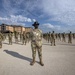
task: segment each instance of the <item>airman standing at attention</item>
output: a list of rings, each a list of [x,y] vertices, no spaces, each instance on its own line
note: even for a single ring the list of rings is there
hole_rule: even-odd
[[[40,62],[40,65],[43,66],[44,66],[42,59],[42,41],[43,35],[41,30],[39,28],[38,30],[39,23],[38,22],[34,22],[33,26],[34,26],[33,32],[32,30],[30,37],[31,35],[31,42],[32,54],[33,59],[31,63],[30,64],[30,65],[34,65],[35,62],[36,52],[38,49],[38,54]]]
[[[47,41],[49,44],[49,35],[47,31]]]
[[[10,31],[8,34],[9,44],[13,45],[12,44],[12,33]]]
[[[70,30],[70,33],[68,35],[68,43],[72,43],[72,32]]]
[[[49,32],[49,41],[51,44],[51,32]]]
[[[27,45],[26,44],[26,35],[25,30],[22,35],[24,35],[22,37],[23,39],[22,40],[23,44]]]
[[[22,33],[20,33],[20,41],[22,41]]]
[[[51,46],[54,46],[52,45],[56,46],[55,41],[55,32],[53,31],[51,35]]]
[[[58,33],[58,38],[61,42],[61,33]]]
[[[18,32],[15,32],[15,43],[18,43]]]
[[[75,33],[73,33],[73,39],[75,39]]]
[[[0,48],[2,48],[2,42],[4,39],[3,35],[0,31]]]
[[[64,31],[62,34],[62,41],[66,42],[66,37],[65,39],[66,35]]]

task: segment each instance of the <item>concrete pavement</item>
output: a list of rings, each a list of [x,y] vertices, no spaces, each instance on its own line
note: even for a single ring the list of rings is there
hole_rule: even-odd
[[[43,40],[43,52],[42,50],[43,56],[43,60],[44,64],[43,68],[38,62],[39,62],[38,56],[38,52],[36,55],[36,62],[33,67],[32,65],[31,67],[30,63],[32,60],[32,54],[31,47],[30,43],[27,43],[27,45],[21,45],[21,43],[17,44],[13,43],[13,45],[8,45],[8,41],[7,40],[3,42],[3,47],[4,48],[0,49],[0,75],[75,75],[75,40],[73,40],[73,44],[70,44],[59,41],[57,42],[56,46],[50,46],[50,43],[47,43],[47,42]]]

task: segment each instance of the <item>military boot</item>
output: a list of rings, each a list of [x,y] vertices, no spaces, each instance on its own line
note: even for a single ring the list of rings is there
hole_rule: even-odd
[[[40,58],[40,65],[43,66],[44,66],[44,63],[42,62],[42,58]]]
[[[31,61],[30,65],[34,65],[35,61],[35,58],[33,58],[32,63]]]
[[[56,46],[56,44],[53,45]]]

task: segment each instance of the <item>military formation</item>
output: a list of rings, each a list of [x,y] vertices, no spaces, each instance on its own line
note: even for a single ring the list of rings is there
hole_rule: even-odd
[[[31,31],[32,32],[27,33],[24,31],[21,33],[15,31],[13,34],[12,32],[6,33],[1,33],[0,31],[0,48],[2,48],[2,42],[6,40],[7,39],[8,40],[8,44],[11,45],[14,43],[18,44],[21,43],[22,45],[26,45],[27,43],[31,42],[32,54],[32,58],[33,58],[31,63],[30,64],[30,65],[34,65],[35,64],[36,52],[37,50],[38,52],[39,59],[39,63],[41,66],[45,66],[44,65],[42,58],[42,39],[46,40],[48,44],[49,42],[50,44],[50,46],[56,46],[56,39],[58,41],[67,42],[71,44],[72,44],[72,39],[75,39],[75,33],[72,33],[71,31],[68,33],[62,32],[64,33],[55,33],[55,31],[45,33],[41,32],[43,31],[38,28],[39,24],[37,21],[35,22],[33,22],[35,23],[31,25],[35,28]],[[14,39],[15,42],[13,42]],[[69,41],[66,41],[67,40]]]
[[[13,39],[14,39],[16,44],[18,44],[20,42],[23,44],[21,45],[26,45],[27,42],[28,44],[31,40],[30,33],[26,33],[25,31],[22,33],[14,32],[13,34],[12,32],[6,33],[1,33],[0,31],[0,48],[2,48],[2,41],[6,40],[8,37],[8,44],[11,45],[13,44]],[[56,33],[53,31],[51,32],[43,33],[43,38],[49,43],[51,43],[51,46],[56,46],[56,40],[64,42],[72,43],[72,39],[75,39],[75,33],[72,33],[71,31],[68,33],[62,32],[64,33]],[[67,40],[69,41],[66,41]]]
[[[75,39],[75,33],[72,33],[71,31],[68,33],[62,32],[64,33],[55,33],[53,30],[52,32],[48,32],[43,34],[43,38],[49,43],[51,43],[51,46],[56,46],[56,39],[58,41],[67,42],[71,44],[72,44],[72,39]]]
[[[13,34],[12,32],[6,33],[1,33],[0,31],[0,48],[2,48],[2,42],[6,40],[8,40],[8,44],[11,45],[14,43],[14,40],[16,44],[22,43],[20,44],[25,45],[26,45],[26,42],[27,44],[30,40],[30,37],[28,33],[25,33],[25,31],[22,33],[14,32]],[[29,36],[29,37],[28,38],[28,36]]]

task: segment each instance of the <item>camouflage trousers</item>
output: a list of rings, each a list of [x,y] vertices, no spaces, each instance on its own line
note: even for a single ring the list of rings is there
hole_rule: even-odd
[[[48,38],[48,43],[51,42],[51,38]]]
[[[69,38],[68,41],[68,43],[72,43],[72,38]]]
[[[40,60],[42,57],[42,47],[38,48],[36,45],[32,44],[31,43],[32,53],[32,57],[35,58],[36,56],[36,51],[38,51],[38,54]]]
[[[62,42],[66,42],[66,39],[64,38],[62,38]]]
[[[55,39],[51,39],[51,46],[54,45],[55,47]]]
[[[20,36],[20,41],[22,41],[22,38]]]
[[[26,39],[24,39],[23,38],[22,43],[26,45]]]
[[[9,44],[12,44],[12,39],[9,39]]]
[[[30,39],[28,37],[27,39],[27,43],[29,43]]]
[[[0,48],[2,48],[2,42],[0,40]]]
[[[15,42],[18,43],[18,38],[15,38]]]

